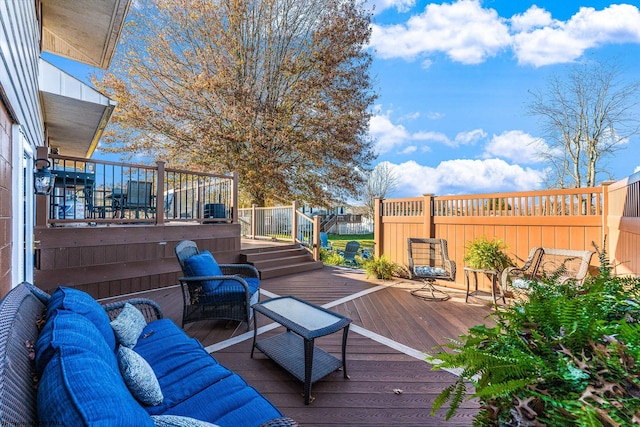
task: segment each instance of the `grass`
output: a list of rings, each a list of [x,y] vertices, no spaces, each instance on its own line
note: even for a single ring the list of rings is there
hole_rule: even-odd
[[[349,234],[343,235],[329,234],[328,238],[330,242],[335,249],[344,249],[347,242],[352,241],[358,241],[361,248],[374,248],[374,237],[373,232],[369,234]]]

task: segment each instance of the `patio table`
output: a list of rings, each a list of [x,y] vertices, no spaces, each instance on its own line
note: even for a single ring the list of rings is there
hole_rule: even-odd
[[[351,319],[300,299],[292,296],[286,296],[271,299],[264,302],[253,304],[253,309],[280,324],[286,328],[286,332],[257,341],[257,320],[254,314],[254,334],[251,355],[252,359],[255,347],[276,362],[304,384],[304,403],[308,405],[312,401],[311,394],[311,385],[332,372],[342,368],[344,378],[348,378],[346,367],[346,347],[348,331]],[[342,348],[342,360],[315,346],[314,339],[331,334],[343,329]]]

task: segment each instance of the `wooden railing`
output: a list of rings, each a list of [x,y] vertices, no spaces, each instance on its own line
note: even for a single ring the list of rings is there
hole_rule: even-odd
[[[157,162],[155,166],[122,163],[54,155],[50,155],[51,170],[55,178],[54,188],[50,195],[36,197],[37,208],[36,226],[106,225],[113,223],[131,223],[162,224],[168,222],[185,222],[208,223],[223,222],[232,223],[237,222],[237,194],[238,174],[220,175],[166,168],[164,162]]]

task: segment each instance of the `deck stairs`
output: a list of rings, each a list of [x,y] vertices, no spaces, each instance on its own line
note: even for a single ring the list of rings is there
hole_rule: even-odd
[[[265,279],[303,272],[323,268],[323,263],[320,261],[314,261],[312,256],[303,246],[292,244],[290,245],[282,245],[270,247],[263,247],[246,249],[242,249],[240,253],[240,262],[250,264],[256,267],[260,273],[261,279]]]

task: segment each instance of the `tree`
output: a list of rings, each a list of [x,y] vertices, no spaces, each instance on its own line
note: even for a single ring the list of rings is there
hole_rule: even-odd
[[[639,104],[640,82],[624,84],[621,78],[622,70],[619,64],[615,62],[588,61],[572,66],[566,77],[552,76],[544,90],[532,91],[533,100],[529,106],[529,114],[540,117],[544,128],[544,136],[549,144],[550,149],[539,154],[552,166],[549,181],[551,187],[567,188],[590,187],[595,186],[597,173],[608,172],[603,169],[602,160],[623,148],[629,137],[638,134],[640,128],[638,119],[634,115],[634,108]]]
[[[362,200],[366,206],[367,212],[370,218],[374,218],[375,206],[375,199],[380,198],[382,199],[394,192],[397,187],[397,177],[388,162],[383,162],[376,165],[374,169],[366,173],[366,184]]]
[[[314,205],[328,205],[355,193],[362,180],[358,170],[368,167],[373,158],[372,141],[368,135],[369,109],[376,97],[369,74],[371,55],[365,48],[369,40],[371,16],[361,0],[147,0],[136,3],[122,36],[122,44],[110,70],[95,79],[95,84],[119,103],[106,135],[105,151],[140,154],[167,161],[168,165],[218,173],[239,172],[241,187],[255,204],[263,205],[267,202],[296,200]]]

